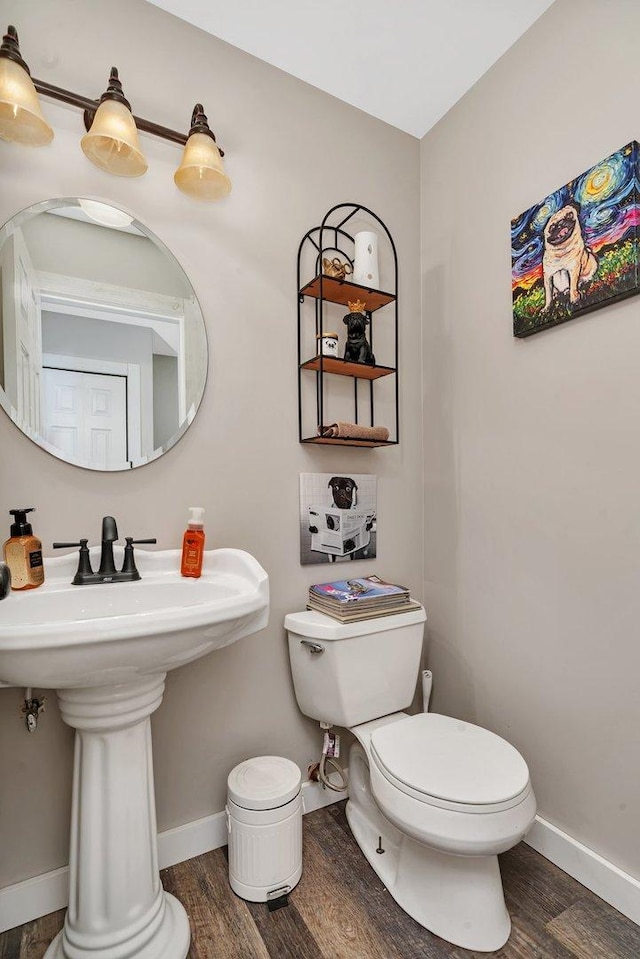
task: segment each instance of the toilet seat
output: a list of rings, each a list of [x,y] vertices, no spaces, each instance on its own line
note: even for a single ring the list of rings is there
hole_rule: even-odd
[[[402,792],[426,804],[469,813],[488,813],[510,808],[522,802],[531,790],[528,767],[519,752],[501,737],[481,727],[438,714],[424,713],[403,718],[373,730],[370,741],[370,755],[384,778]]]

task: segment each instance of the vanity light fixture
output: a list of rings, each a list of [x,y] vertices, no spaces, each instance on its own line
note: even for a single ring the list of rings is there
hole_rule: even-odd
[[[81,148],[90,161],[102,169],[115,175],[135,177],[147,172],[148,164],[140,148],[138,133],[128,100],[124,96],[117,69],[112,66],[107,89],[101,97],[90,128],[81,141]]]
[[[31,146],[41,146],[50,143],[54,135],[53,130],[42,115],[35,86],[31,78],[29,68],[20,54],[17,31],[10,25],[0,48],[0,138]]]
[[[41,113],[37,93],[82,109],[87,132],[81,141],[82,150],[93,163],[111,174],[134,177],[146,173],[147,164],[138,139],[139,130],[185,146],[182,161],[174,176],[175,183],[181,191],[197,199],[213,201],[228,196],[232,184],[225,172],[222,160],[224,153],[217,144],[201,105],[197,103],[193,111],[190,133],[186,135],[133,115],[129,103],[125,97],[117,69],[112,67],[106,92],[97,101],[31,77],[29,69],[20,53],[16,28],[10,25],[0,47],[0,138],[25,145],[40,146],[50,143],[55,134]]]
[[[221,152],[216,143],[215,137],[209,127],[207,118],[201,104],[196,104],[192,114],[191,127],[181,163],[174,176],[174,181],[181,191],[197,199],[213,201],[226,197],[231,192],[231,182],[224,170]]]

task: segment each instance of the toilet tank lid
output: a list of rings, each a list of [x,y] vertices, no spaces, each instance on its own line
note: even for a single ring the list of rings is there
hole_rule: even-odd
[[[308,610],[288,614],[285,618],[285,629],[289,632],[305,637],[329,641],[340,640],[404,627],[425,622],[426,614],[425,609],[421,606],[404,613],[376,617],[360,621],[348,623],[342,623],[325,614],[312,610]]]

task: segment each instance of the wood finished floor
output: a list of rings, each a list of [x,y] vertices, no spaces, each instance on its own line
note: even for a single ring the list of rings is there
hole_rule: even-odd
[[[270,914],[264,904],[248,904],[231,893],[227,880],[226,849],[219,849],[163,871],[163,885],[183,902],[191,919],[192,941],[188,959],[477,959],[488,954],[465,951],[442,941],[418,925],[397,906],[364,858],[351,835],[341,802],[310,814],[304,817],[304,869],[301,881],[291,895],[289,906]],[[491,955],[497,959],[640,959],[640,928],[527,846],[521,844],[500,858],[507,905],[512,917],[512,934],[506,946]],[[0,935],[0,959],[42,959],[48,944],[63,925],[64,909]]]

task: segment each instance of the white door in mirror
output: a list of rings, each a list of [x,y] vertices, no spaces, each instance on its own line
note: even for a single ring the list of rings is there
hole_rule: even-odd
[[[121,469],[127,460],[127,443],[126,378],[122,376],[105,375],[68,370],[45,368],[43,372],[44,397],[43,410],[45,440],[68,458],[94,469]]]

